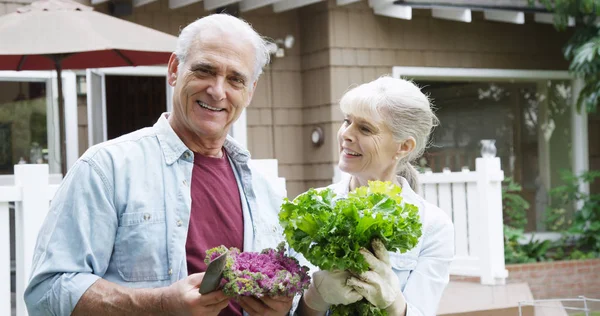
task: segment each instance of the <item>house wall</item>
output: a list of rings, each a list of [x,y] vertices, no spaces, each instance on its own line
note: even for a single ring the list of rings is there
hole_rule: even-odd
[[[306,177],[306,189],[311,186],[327,184],[333,176],[333,169],[338,159],[336,132],[343,118],[336,103],[350,86],[372,80],[384,74],[391,74],[392,66],[522,69],[566,70],[568,66],[561,54],[561,48],[569,33],[557,33],[552,26],[533,22],[533,16],[527,15],[527,22],[523,25],[486,21],[481,12],[473,12],[473,23],[465,23],[432,18],[430,10],[413,10],[413,20],[404,20],[374,15],[366,0],[345,6],[337,6],[336,1],[330,0],[300,9],[303,29],[309,29],[311,23],[305,23],[311,12],[327,11],[327,25],[328,41],[325,48],[318,47],[308,56],[303,56],[305,105],[304,112],[305,126],[320,126],[325,132],[325,143],[321,148],[305,147]],[[309,45],[303,41],[305,53]]]
[[[528,15],[524,25],[485,21],[481,12],[473,12],[473,23],[464,23],[431,18],[431,10],[413,10],[413,20],[402,20],[374,15],[366,1],[338,7],[335,0],[329,0],[282,13],[273,13],[269,6],[243,15],[260,33],[268,37],[281,38],[289,34],[296,38],[296,43],[283,58],[275,58],[260,80],[252,103],[248,109],[248,146],[254,158],[277,158],[280,164],[279,174],[287,179],[288,196],[292,197],[311,187],[330,184],[338,157],[336,133],[342,119],[336,103],[349,86],[368,81],[391,72],[393,66],[451,67],[519,69],[568,69],[560,48],[567,38],[568,33],[557,33],[552,26],[533,22],[533,17]],[[123,19],[175,35],[186,25],[207,13],[200,2],[174,10],[168,9],[168,0],[160,0],[134,9],[133,14]],[[312,129],[318,126],[324,130],[325,142],[321,147],[313,147],[309,137]],[[14,10],[17,6],[1,3],[0,10]],[[108,13],[108,2],[95,7],[99,11]],[[87,134],[87,124],[79,124],[80,135]],[[87,137],[80,137],[80,148],[87,148]],[[80,117],[84,117],[85,107],[79,106]]]

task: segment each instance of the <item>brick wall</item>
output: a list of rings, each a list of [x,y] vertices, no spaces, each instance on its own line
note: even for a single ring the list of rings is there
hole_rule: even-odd
[[[580,260],[534,263],[536,264],[528,264],[508,265],[509,275],[509,282],[527,282],[533,294],[534,298],[538,299],[555,298],[575,298],[580,295],[582,295],[593,298],[600,298],[600,259],[592,259],[590,260]]]
[[[591,259],[589,260],[578,260],[534,263],[526,264],[513,264],[505,266],[509,272],[508,283],[527,282],[535,299],[576,298],[581,295],[592,298],[600,298],[600,259]],[[473,277],[451,276],[451,281],[479,282],[479,278]]]

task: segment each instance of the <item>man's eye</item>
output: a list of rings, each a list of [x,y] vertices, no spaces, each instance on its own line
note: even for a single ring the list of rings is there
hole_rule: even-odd
[[[365,133],[371,133],[371,130],[369,128],[365,127],[361,127],[361,131]]]
[[[344,119],[343,122],[345,125],[350,125],[350,121],[348,119]]]
[[[241,78],[233,77],[235,78],[233,78],[230,80],[239,85],[244,85],[245,83],[243,79]]]

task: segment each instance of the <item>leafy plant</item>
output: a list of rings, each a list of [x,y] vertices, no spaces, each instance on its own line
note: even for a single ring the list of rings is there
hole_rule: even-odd
[[[577,103],[578,109],[584,107],[589,113],[596,112],[598,103],[600,100],[600,23],[597,22],[597,17],[600,16],[600,3],[596,0],[528,0],[529,4],[533,5],[537,2],[542,4],[550,11],[554,12],[554,24],[556,29],[560,31],[566,30],[570,18],[574,18],[576,25],[573,34],[563,49],[564,58],[570,62],[569,70],[576,76],[581,77],[584,81],[584,86],[578,98]]]
[[[522,229],[527,225],[526,211],[530,208],[530,204],[521,196],[522,186],[516,183],[512,177],[508,177],[503,181],[502,190],[503,216],[504,220],[504,224],[514,228]]]
[[[284,200],[279,217],[287,241],[293,249],[303,254],[306,259],[323,270],[348,270],[357,275],[370,269],[359,250],[363,247],[369,249],[373,238],[379,238],[388,250],[404,252],[414,247],[422,233],[422,226],[416,206],[404,202],[401,196],[401,188],[389,182],[370,181],[367,187],[361,187],[348,194],[347,198],[337,199],[335,193],[330,189],[318,190],[312,189],[300,195],[292,201]],[[356,313],[363,315],[385,315],[385,311],[377,309],[365,300],[349,305],[335,305],[332,310],[333,315],[352,315]]]
[[[596,170],[586,172],[579,176],[574,175],[569,171],[562,171],[561,176],[565,184],[552,189],[550,193],[553,198],[553,209],[565,209],[568,205],[572,205],[578,203],[579,206],[574,215],[573,221],[567,231],[568,236],[575,237],[578,249],[584,251],[600,253],[600,194],[588,194],[581,192],[579,186],[580,182],[587,183],[591,183],[600,178],[600,171]]]
[[[533,234],[529,242],[522,244],[524,237],[523,229],[513,228],[504,224],[505,252],[505,262],[514,264],[519,263],[530,263],[548,260],[548,252],[553,245],[550,240],[534,240]]]
[[[310,276],[308,276],[308,267],[300,266],[297,259],[285,255],[285,243],[281,242],[276,249],[268,248],[260,252],[240,252],[239,249],[233,247],[228,250],[224,245],[210,249],[206,252],[205,263],[208,264],[222,254],[228,252],[227,262],[224,271],[223,277],[225,281],[223,292],[230,297],[245,296],[286,296],[291,297],[297,294],[301,294],[310,285]]]

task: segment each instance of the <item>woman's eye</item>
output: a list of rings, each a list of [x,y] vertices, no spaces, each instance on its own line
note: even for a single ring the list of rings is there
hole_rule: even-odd
[[[345,125],[350,125],[350,121],[348,119],[344,119],[343,122]]]
[[[369,128],[365,127],[361,127],[361,131],[365,133],[371,133],[371,130]]]

